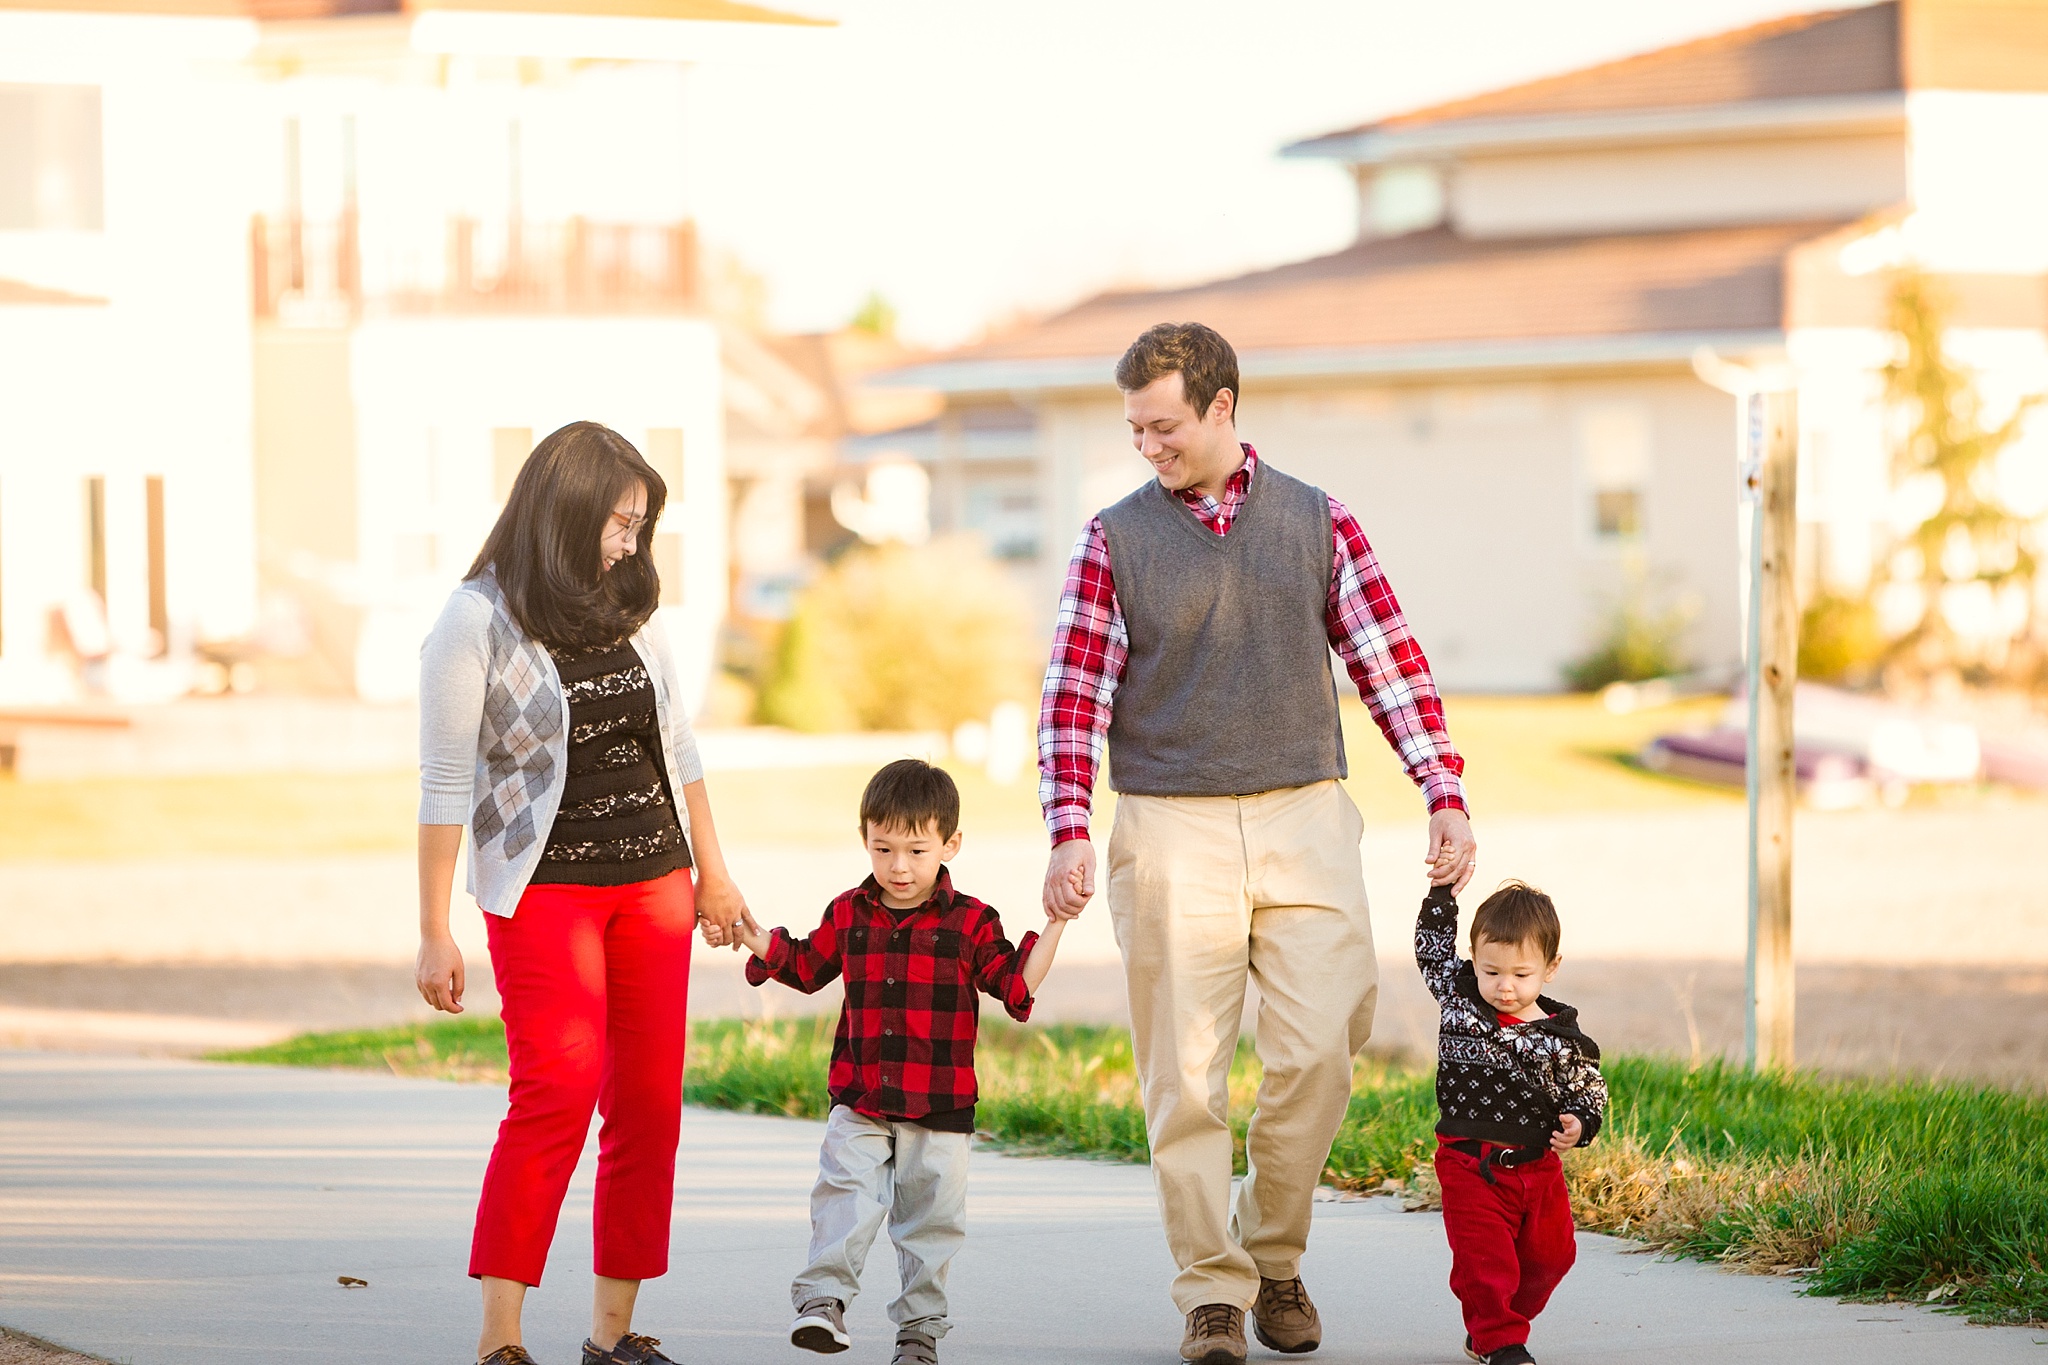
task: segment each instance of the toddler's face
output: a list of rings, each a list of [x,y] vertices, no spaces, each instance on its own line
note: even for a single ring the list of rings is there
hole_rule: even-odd
[[[1533,942],[1510,944],[1482,938],[1473,946],[1473,963],[1480,995],[1501,1013],[1521,1014],[1535,1005],[1543,987],[1552,980],[1561,962],[1561,956],[1544,962],[1540,948]]]
[[[922,904],[932,893],[941,865],[956,855],[963,840],[957,829],[948,839],[940,839],[933,824],[915,832],[870,822],[866,827],[866,844],[874,874],[882,889],[884,903],[892,908],[907,909]]]

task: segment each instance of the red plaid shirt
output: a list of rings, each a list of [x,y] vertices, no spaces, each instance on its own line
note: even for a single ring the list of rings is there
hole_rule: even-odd
[[[1091,520],[1074,550],[1059,605],[1050,664],[1044,682],[1039,725],[1040,797],[1053,844],[1088,837],[1093,785],[1130,647],[1101,520]],[[1447,735],[1440,698],[1423,655],[1356,519],[1332,496],[1333,567],[1326,612],[1327,635],[1378,726],[1426,797],[1431,814],[1444,807],[1466,809],[1461,778],[1464,762]],[[1177,494],[1218,535],[1226,534],[1246,495],[1260,459],[1248,443],[1243,467],[1228,480],[1221,501],[1187,489]]]
[[[782,927],[773,930],[766,958],[749,957],[745,975],[754,986],[772,979],[809,994],[845,975],[845,1003],[838,1021],[827,1084],[833,1101],[873,1116],[906,1121],[973,1106],[978,1096],[973,1057],[979,1018],[978,990],[990,993],[1018,1022],[1028,1019],[1033,1002],[1020,968],[1039,935],[1031,931],[1013,948],[994,909],[953,889],[949,872],[942,868],[930,898],[900,921],[882,902],[880,884],[872,877],[833,900],[818,928],[800,942]]]

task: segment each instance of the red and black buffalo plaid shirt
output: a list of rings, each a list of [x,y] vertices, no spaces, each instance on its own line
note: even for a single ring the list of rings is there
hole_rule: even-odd
[[[1018,1022],[1028,1019],[1033,1002],[1020,968],[1039,935],[1030,932],[1014,947],[1006,938],[994,909],[953,889],[948,871],[942,868],[931,896],[915,912],[893,912],[883,904],[879,884],[873,877],[833,900],[818,928],[800,942],[782,927],[773,930],[766,958],[749,958],[745,974],[753,986],[772,979],[812,994],[844,974],[845,992],[827,1083],[833,1102],[876,1117],[906,1121],[970,1108],[978,1098],[973,1056],[979,1018],[978,991],[990,993]]]

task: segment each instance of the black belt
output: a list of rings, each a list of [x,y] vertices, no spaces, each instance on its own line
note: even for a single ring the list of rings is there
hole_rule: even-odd
[[[1478,1161],[1484,1179],[1489,1185],[1497,1183],[1493,1168],[1513,1169],[1542,1159],[1551,1150],[1547,1147],[1507,1147],[1496,1144],[1489,1144],[1477,1139],[1464,1139],[1444,1143],[1448,1147]]]

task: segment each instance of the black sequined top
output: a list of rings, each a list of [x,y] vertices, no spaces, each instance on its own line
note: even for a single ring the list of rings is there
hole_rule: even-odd
[[[568,770],[561,803],[531,883],[613,886],[652,880],[692,864],[662,762],[653,686],[641,658],[629,641],[607,647],[551,650],[569,702]]]

